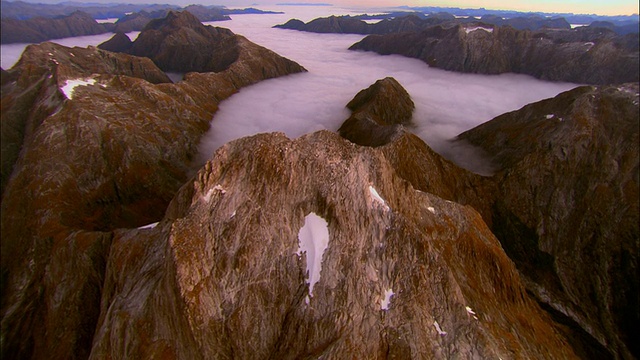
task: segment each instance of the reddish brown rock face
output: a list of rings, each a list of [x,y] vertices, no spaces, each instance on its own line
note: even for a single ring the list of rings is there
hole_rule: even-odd
[[[634,336],[639,333],[640,316],[638,304],[638,241],[639,237],[638,174],[639,153],[638,120],[638,84],[625,84],[620,86],[582,87],[503,115],[459,136],[491,153],[503,169],[494,177],[498,187],[493,214],[493,230],[527,279],[529,288],[539,299],[577,324],[617,357],[628,358],[638,355],[639,351]]]
[[[179,84],[172,84],[165,74],[148,59],[91,48],[87,49],[70,48],[48,43],[28,47],[19,63],[3,75],[2,100],[2,339],[2,354],[7,357],[64,358],[69,356],[86,357],[89,353],[97,319],[105,266],[113,230],[122,227],[135,227],[159,220],[178,189],[188,178],[190,162],[196,153],[199,138],[206,130],[219,102],[244,87],[264,79],[304,71],[301,66],[241,37],[234,37],[237,58],[219,73],[192,74]]]
[[[373,51],[383,54],[398,54],[419,59],[434,67],[452,71],[489,74],[497,74],[511,72],[530,75],[540,79],[592,84],[606,84],[638,81],[640,77],[638,70],[639,66],[638,46],[629,44],[628,38],[634,38],[637,44],[638,35],[617,36],[611,31],[601,28],[598,34],[590,29],[568,30],[539,30],[535,32],[519,30],[507,26],[499,27],[484,24],[466,25],[435,26],[419,31],[378,35],[371,35],[354,45],[349,49]]]
[[[159,68],[165,71],[186,73],[194,71],[199,72],[219,72],[225,70],[239,58],[241,49],[239,37],[226,29],[203,25],[198,18],[187,11],[177,12],[169,11],[165,18],[151,20],[136,39],[132,42],[125,39],[126,35],[120,35],[116,34],[113,38],[98,46],[103,49],[127,53],[133,55],[151,58]]]
[[[395,173],[380,148],[359,147],[329,132],[318,132],[292,141],[280,134],[259,135],[234,141],[220,148],[194,180],[183,187],[174,200],[164,220],[153,229],[130,231],[114,238],[103,302],[112,304],[102,314],[94,345],[94,353],[107,357],[127,351],[126,355],[147,357],[160,351],[179,357],[213,358],[232,356],[242,358],[298,358],[308,356],[333,358],[352,357],[447,357],[459,352],[470,357],[506,357],[513,354],[524,357],[574,357],[570,348],[557,333],[549,317],[527,296],[514,266],[475,210],[417,190]],[[326,220],[329,242],[323,253],[320,276],[310,297],[306,270],[311,254],[298,255],[299,232],[311,212]],[[129,256],[129,246],[142,251],[136,258]],[[144,332],[148,340],[126,334]],[[121,275],[123,268],[131,270],[126,277]],[[140,291],[127,291],[135,285]]]
[[[2,158],[3,171],[2,224],[2,356],[9,358],[305,358],[396,358],[575,358],[596,350],[602,356],[632,357],[636,352],[628,342],[637,325],[637,283],[624,282],[637,272],[638,174],[637,85],[598,89],[581,88],[503,116],[460,137],[490,152],[501,168],[494,177],[482,177],[455,167],[402,127],[410,122],[413,106],[409,95],[392,79],[384,79],[357,95],[348,107],[371,126],[350,125],[347,139],[324,130],[292,140],[279,133],[251,136],[223,145],[191,179],[188,170],[200,139],[221,100],[262,79],[303,71],[302,67],[240,37],[216,29],[229,53],[223,53],[219,72],[191,73],[174,85],[151,60],[95,49],[71,49],[48,43],[30,47],[17,66],[2,74]],[[174,34],[194,34],[189,19],[174,15],[174,33],[162,22],[150,24],[161,44],[172,43]],[[310,218],[316,220],[310,241],[326,240],[326,247],[300,252]],[[377,144],[366,131],[378,127],[393,130]],[[582,332],[553,321],[570,319]],[[538,301],[555,310],[554,318],[539,307]],[[361,147],[350,135],[369,141]],[[602,346],[584,345],[595,338]]]

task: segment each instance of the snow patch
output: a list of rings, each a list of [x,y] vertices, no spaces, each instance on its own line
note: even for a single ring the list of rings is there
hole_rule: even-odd
[[[466,310],[469,315],[474,316],[472,317],[476,320],[479,320],[476,313],[468,306],[465,306]]]
[[[208,191],[202,198],[205,202],[209,202],[214,192],[218,192],[225,195],[226,191],[220,184],[218,184],[213,187],[213,188],[208,190]]]
[[[153,223],[139,227],[137,228],[140,229],[147,229],[154,228],[160,223],[156,222],[154,223]]]
[[[492,33],[493,32],[493,28],[477,27],[472,27],[468,28],[465,28],[465,32],[468,34],[474,31],[481,30],[483,30],[487,32]]]
[[[436,213],[435,208],[433,207],[428,207],[427,210],[434,214]]]
[[[213,193],[213,189],[210,189],[202,198],[204,202],[209,202]]]
[[[433,321],[435,322],[433,324],[438,333],[438,334],[442,336],[447,335],[447,332],[443,331],[437,321]]]
[[[309,286],[309,295],[312,296],[313,287],[319,281],[322,267],[322,258],[325,251],[328,246],[329,237],[328,224],[325,219],[312,212],[305,217],[305,223],[298,233],[299,245],[297,253],[300,257],[304,253],[306,253],[306,268]]]
[[[83,79],[67,80],[61,90],[65,95],[68,99],[72,99],[74,92],[76,87],[80,86],[84,86],[91,85],[95,84],[96,80],[92,78],[88,79]]]
[[[381,310],[385,310],[384,311],[388,310],[388,305],[389,307],[391,297],[395,294],[391,288],[385,290],[383,299],[381,300],[380,307],[381,305]]]
[[[373,200],[381,205],[386,209],[390,209],[389,208],[385,201],[379,194],[376,189],[372,186],[369,186],[369,191],[371,196]]]
[[[548,114],[544,117],[547,119],[551,119],[555,117],[555,115],[553,114]]]

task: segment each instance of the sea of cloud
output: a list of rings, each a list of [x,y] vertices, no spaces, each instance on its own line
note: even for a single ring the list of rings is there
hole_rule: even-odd
[[[79,47],[96,46],[110,39],[115,34],[111,33],[104,33],[104,34],[66,38],[49,40],[51,41],[68,47]],[[14,44],[4,44],[0,46],[0,66],[4,69],[9,69],[15,65],[18,61],[25,48],[30,44],[26,43],[16,43]],[[131,40],[135,40],[140,32],[137,31],[127,33]]]
[[[416,105],[413,119],[415,126],[411,130],[429,144],[433,149],[462,166],[479,173],[487,174],[491,172],[490,164],[484,161],[478,150],[464,144],[450,140],[460,133],[506,112],[516,110],[529,103],[551,97],[578,85],[574,84],[542,81],[525,75],[507,74],[494,76],[456,73],[431,68],[421,61],[394,55],[384,56],[371,52],[349,51],[349,46],[362,39],[362,35],[340,34],[318,34],[271,28],[292,18],[308,21],[320,16],[363,13],[368,11],[333,7],[283,6],[264,10],[281,10],[285,14],[257,15],[234,15],[230,21],[208,23],[215,26],[225,27],[304,66],[310,72],[264,81],[244,89],[222,103],[212,122],[210,131],[203,137],[196,167],[204,163],[218,147],[233,139],[264,132],[281,131],[293,138],[321,129],[336,130],[349,115],[346,105],[359,91],[369,86],[379,79],[390,76],[398,80],[409,93]],[[81,46],[96,45],[110,38],[112,33],[56,40],[52,41],[68,46]],[[8,69],[16,62],[27,44],[2,45],[2,68]],[[128,34],[134,40],[138,32]],[[378,11],[369,9],[369,14]]]
[[[393,76],[408,91],[416,105],[413,120],[416,126],[410,130],[423,139],[436,151],[464,167],[481,174],[491,174],[492,168],[477,149],[459,142],[450,141],[457,135],[501,114],[518,109],[527,104],[551,97],[577,86],[576,84],[541,81],[528,76],[514,74],[490,75],[462,74],[431,68],[421,61],[394,55],[384,56],[375,53],[348,50],[349,46],[362,39],[362,35],[336,34],[318,34],[272,28],[273,25],[283,23],[292,18],[298,18],[305,21],[334,12],[341,13],[353,13],[350,9],[322,8],[297,8],[285,7],[283,15],[235,15],[231,21],[210,24],[226,27],[304,66],[310,72],[265,81],[244,89],[222,103],[211,124],[211,129],[201,142],[200,164],[207,160],[218,147],[233,139],[262,132],[282,131],[291,138],[322,129],[336,131],[349,115],[346,105],[358,92],[384,77]]]

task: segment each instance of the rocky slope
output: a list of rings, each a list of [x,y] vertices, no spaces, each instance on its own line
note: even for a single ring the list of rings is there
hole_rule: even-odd
[[[464,139],[480,147],[492,155],[503,169],[494,177],[499,189],[493,207],[493,231],[527,279],[527,287],[539,300],[581,327],[617,358],[631,358],[640,356],[640,349],[635,339],[640,330],[638,267],[639,240],[639,136],[638,83],[619,86],[582,87],[504,115],[460,135]]]
[[[467,24],[447,27],[438,25],[419,32],[400,33],[384,35],[371,35],[351,47],[352,50],[374,51],[383,54],[397,54],[420,59],[431,66],[453,71],[492,74],[511,72],[531,75],[541,79],[593,84],[604,84],[630,82],[637,82],[639,78],[639,54],[637,48],[637,34],[621,37],[606,29],[542,30],[536,32],[515,30],[509,27],[499,27],[480,24]],[[629,38],[635,36],[635,41]]]
[[[2,1],[0,4],[0,11],[2,14],[2,18],[8,18],[20,20],[25,20],[36,17],[57,18],[67,16],[77,11],[81,11],[90,15],[96,19],[119,18],[125,16],[125,14],[143,11],[150,12],[161,10],[165,10],[169,8],[177,9],[179,6],[164,4],[130,4],[120,3],[104,4],[80,2],[69,2],[53,4],[33,3],[21,1]]]
[[[219,73],[190,73],[179,84],[173,84],[149,59],[95,49],[68,48],[50,43],[29,46],[17,65],[3,74],[2,101],[2,273],[2,358],[50,358],[87,357],[90,353],[102,292],[104,272],[114,228],[135,227],[159,220],[178,189],[187,179],[191,160],[196,153],[199,138],[206,130],[219,102],[243,87],[262,80],[305,70],[301,66],[241,37],[236,37],[236,60]]]
[[[105,43],[99,45],[99,47],[138,56],[148,57],[164,71],[178,72],[185,73],[190,71],[207,72],[218,72],[226,69],[237,60],[239,54],[241,38],[227,29],[203,25],[195,16],[186,11],[178,12],[170,11],[165,18],[153,20],[147,24],[135,41],[127,43],[121,34]]]
[[[114,25],[113,32],[124,32],[139,31],[143,30],[148,23],[155,19],[161,19],[166,17],[170,11],[178,11],[178,9],[172,9],[168,8],[151,12],[143,11],[128,14],[118,19]],[[231,18],[225,14],[228,10],[221,7],[207,7],[200,5],[189,5],[179,11],[186,11],[195,16],[200,22],[221,21],[230,20]]]
[[[0,21],[0,43],[4,44],[13,43],[36,43],[48,40],[69,37],[100,34],[110,31],[108,26],[98,23],[88,14],[80,11],[76,11],[70,15],[54,19],[39,17],[23,20],[4,18]]]
[[[322,131],[292,140],[281,134],[263,134],[237,140],[218,149],[192,179],[187,172],[201,137],[221,101],[245,85],[305,69],[241,37],[221,31],[218,38],[232,46],[235,60],[219,72],[190,73],[174,85],[150,59],[96,49],[72,49],[49,43],[30,46],[14,68],[2,72],[2,166],[3,172],[1,260],[0,347],[2,358],[307,358],[379,358],[637,358],[633,335],[638,332],[638,84],[615,87],[582,87],[501,117],[459,136],[490,153],[500,168],[492,178],[475,175],[450,163],[410,132],[413,104],[407,92],[393,78],[382,79],[356,95],[348,105],[352,112],[338,134]],[[184,21],[179,14],[148,29],[160,43],[173,38],[166,25]],[[187,14],[183,34],[209,34],[192,27]]]

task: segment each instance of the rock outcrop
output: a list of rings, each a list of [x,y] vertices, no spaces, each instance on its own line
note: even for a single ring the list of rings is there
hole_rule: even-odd
[[[0,21],[0,43],[4,44],[13,43],[36,43],[52,39],[78,36],[102,34],[109,31],[109,28],[105,25],[97,23],[90,15],[80,11],[76,11],[70,15],[55,19],[39,17],[23,20],[4,18]]]
[[[400,133],[403,125],[409,125],[415,105],[404,88],[394,78],[386,78],[378,81],[367,89],[361,91],[347,106],[352,112],[351,117],[345,121],[338,130],[341,136],[359,145],[372,146],[380,146],[388,143],[393,140],[394,136]]]
[[[126,52],[132,55],[148,57],[164,71],[187,73],[192,71],[203,72],[219,72],[225,70],[238,59],[240,48],[239,37],[227,29],[203,25],[195,16],[186,11],[178,12],[170,11],[165,18],[151,20],[145,27],[136,40],[131,43],[118,39],[117,43],[122,44],[122,48],[111,46],[117,41],[112,39],[100,45],[101,48],[110,48],[114,51]]]
[[[474,209],[462,206],[417,190],[397,175],[380,149],[354,145],[335,134],[323,131],[291,140],[280,134],[263,134],[234,141],[220,148],[196,177],[178,192],[163,221],[151,229],[116,232],[107,266],[101,312],[92,352],[106,358],[123,354],[129,357],[234,358],[365,358],[478,357],[571,358],[575,356],[548,316],[528,297],[515,268]],[[311,225],[313,241],[324,241],[327,247],[300,253],[303,229]],[[314,270],[320,271],[318,280],[310,283]],[[128,334],[145,333],[144,338]]]
[[[529,291],[571,324],[578,325],[604,348],[615,358],[631,358],[640,356],[640,348],[635,338],[640,331],[638,260],[640,232],[639,227],[639,136],[638,83],[619,86],[581,87],[501,116],[459,136],[487,151],[503,169],[494,176],[498,189],[494,202],[492,229],[527,280]]]
[[[99,315],[105,269],[114,229],[136,227],[159,220],[178,189],[187,181],[200,136],[206,132],[219,103],[241,88],[265,79],[303,71],[301,66],[241,37],[236,37],[236,60],[219,73],[190,73],[178,84],[172,84],[165,74],[149,59],[105,51],[92,47],[87,49],[71,48],[49,43],[29,46],[16,66],[3,74],[2,101],[2,154],[3,186],[1,219],[2,229],[2,303],[2,358],[86,358],[90,354],[95,328]]]
[[[125,33],[121,32],[116,32],[116,34],[110,39],[98,45],[98,48],[104,50],[112,52],[123,52],[125,53],[131,49],[133,43],[130,39]]]
[[[524,31],[516,30],[510,27],[499,27],[480,24],[467,24],[448,27],[440,26],[432,27],[420,32],[399,33],[384,35],[371,35],[354,45],[349,49],[373,51],[383,54],[398,54],[419,59],[434,67],[461,72],[492,74],[511,72],[525,74],[547,80],[594,84],[607,84],[639,81],[639,51],[628,45],[634,43],[628,39],[616,36],[613,32],[602,29],[596,33],[589,29]]]

